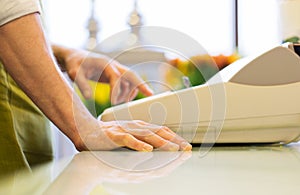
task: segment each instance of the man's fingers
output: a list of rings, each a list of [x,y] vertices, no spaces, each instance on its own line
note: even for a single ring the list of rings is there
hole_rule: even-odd
[[[122,80],[118,81],[120,82],[120,88],[118,89],[119,91],[117,99],[117,104],[121,103],[126,102],[126,101],[128,98],[130,91],[130,84],[128,82],[124,81],[120,81]],[[115,90],[114,88],[113,90]]]
[[[159,150],[174,151],[178,151],[179,149],[179,145],[178,145],[167,140],[166,140],[158,135],[154,133],[152,133],[152,134],[144,136],[135,136],[139,139],[151,145],[156,148],[161,149]]]
[[[153,90],[143,81],[138,85],[139,92],[140,91],[143,95],[147,96],[150,96],[154,94]]]
[[[92,91],[91,87],[88,82],[88,81],[85,77],[81,72],[78,72],[77,76],[76,77],[75,83],[76,83],[79,89],[84,97],[84,98],[88,99],[92,97]]]
[[[110,93],[111,103],[114,105],[118,104],[118,98],[120,94],[121,87],[120,84],[121,84],[117,79],[113,78],[111,78],[110,81],[111,95]]]
[[[151,151],[155,148],[160,150],[171,151],[176,151],[181,150],[186,151],[190,151],[192,147],[189,143],[172,131],[167,127],[147,123],[143,121],[135,120],[137,121],[122,121],[112,122],[112,126],[111,124],[106,127],[114,128],[106,132],[109,138],[115,143],[121,147],[125,146],[132,149],[140,151]]]
[[[131,134],[137,138],[146,142],[152,145],[156,148],[159,148],[163,150],[177,150],[179,149],[185,151],[190,151],[192,148],[191,144],[190,144],[184,139],[168,128],[168,127],[151,124],[141,121],[136,120],[131,123],[127,123],[126,125],[122,125],[122,126],[126,132]]]
[[[154,94],[151,88],[147,85],[143,79],[139,77],[136,73],[127,69],[121,68],[119,68],[120,72],[121,72],[123,77],[134,86],[138,88],[141,93],[146,96],[150,96]]]
[[[179,145],[180,146],[180,150],[186,151],[190,151],[192,148],[192,146],[186,141],[181,137],[174,132],[170,130],[166,127],[162,127],[161,129],[156,132],[156,134],[165,139],[175,143]]]
[[[124,146],[129,148],[132,149],[139,151],[147,151],[149,152],[153,150],[153,147],[147,143],[143,142],[144,141],[139,140],[132,135],[127,133],[117,133],[110,136],[113,141],[121,146]]]
[[[133,100],[137,95],[138,94],[138,90],[136,89],[132,89],[134,90],[131,90],[129,97],[127,100],[128,102]]]
[[[137,75],[132,72],[127,76],[127,78],[125,79],[129,80],[130,83],[132,83],[132,85],[136,86],[142,94],[146,96],[150,96],[154,94],[153,90],[146,84],[144,80],[143,80]]]

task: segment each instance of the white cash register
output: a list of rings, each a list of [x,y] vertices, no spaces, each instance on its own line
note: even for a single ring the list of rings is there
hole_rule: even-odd
[[[293,44],[286,44],[274,48],[260,55],[253,58],[244,58],[233,63],[219,72],[204,84],[197,86],[172,92],[166,92],[106,109],[99,118],[104,121],[117,120],[134,120],[136,119],[160,125],[165,125],[188,140],[193,143],[275,143],[284,144],[300,140],[300,60],[299,56],[300,46]]]

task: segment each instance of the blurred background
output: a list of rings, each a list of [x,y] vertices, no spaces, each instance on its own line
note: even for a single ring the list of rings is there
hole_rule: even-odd
[[[187,34],[204,46],[209,53],[213,55],[222,54],[231,54],[235,49],[234,41],[235,37],[234,27],[235,25],[234,6],[235,0],[150,0],[137,0],[138,11],[142,18],[144,25],[162,26],[172,28]],[[112,35],[129,28],[128,23],[129,17],[134,8],[134,0],[62,0],[43,0],[44,12],[47,29],[50,39],[54,41],[68,46],[77,47],[85,47],[87,43],[88,33],[87,25],[93,10],[94,12],[94,18],[98,23],[98,34],[97,32],[98,43]],[[238,0],[239,46],[239,52],[243,55],[247,55],[262,51],[280,42],[278,11],[280,0],[266,0],[262,1],[258,0]]]
[[[206,81],[201,73],[206,72],[209,78],[219,70],[236,60],[245,56],[256,55],[282,43],[285,39],[296,38],[300,35],[300,17],[299,13],[300,5],[300,0],[191,0],[75,0],[42,0],[45,25],[49,38],[52,42],[71,47],[95,50],[95,46],[117,33],[142,25],[147,26],[158,26],[170,28],[185,34],[201,44],[206,51],[206,55],[194,53],[189,59],[182,59],[163,56],[165,62],[178,69],[184,76],[188,76],[193,86],[201,84]],[[95,115],[99,115],[106,108],[110,106],[109,99],[109,87],[103,84],[95,86],[95,95],[93,103],[83,100],[86,105]],[[58,132],[54,134],[56,142],[56,157],[60,158],[76,151],[71,143]],[[98,51],[103,52],[107,49],[111,53],[118,50],[123,41],[119,39],[120,43],[116,42]],[[136,55],[133,53],[120,61],[127,65],[134,64]],[[153,55],[158,59],[161,53],[147,52],[142,56],[147,57]],[[146,74],[139,72],[143,77],[151,77],[151,67]],[[167,72],[161,77],[166,77],[167,81],[172,80],[172,76]],[[198,72],[194,67],[196,62],[203,72]],[[130,31],[138,37],[140,32]],[[209,65],[216,63],[217,69]]]

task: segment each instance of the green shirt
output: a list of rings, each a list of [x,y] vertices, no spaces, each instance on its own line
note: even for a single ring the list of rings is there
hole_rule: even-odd
[[[12,173],[15,171],[22,169],[30,169],[31,166],[50,160],[53,158],[50,124],[46,117],[43,114],[17,85],[6,71],[0,62],[0,177],[8,173]]]

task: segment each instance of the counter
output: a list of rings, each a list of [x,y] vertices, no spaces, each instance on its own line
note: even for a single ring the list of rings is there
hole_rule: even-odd
[[[141,194],[145,195],[162,194],[211,194],[252,194],[297,194],[300,189],[300,144],[292,144],[284,146],[244,146],[222,147],[214,147],[209,150],[197,147],[194,147],[192,152],[136,152],[123,149],[118,151],[84,152],[79,153],[69,158],[43,165],[34,169],[32,173],[22,173],[6,178],[0,182],[0,194],[117,194]]]

